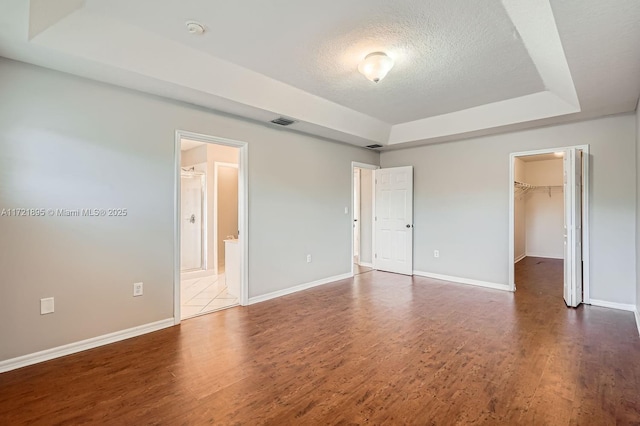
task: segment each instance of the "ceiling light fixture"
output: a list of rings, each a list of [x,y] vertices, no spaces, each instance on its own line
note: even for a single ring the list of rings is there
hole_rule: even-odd
[[[359,64],[358,69],[366,78],[373,82],[377,83],[384,78],[394,65],[393,59],[388,56],[383,52],[374,52],[367,55],[363,61]]]
[[[191,34],[198,35],[202,35],[205,31],[205,30],[203,25],[197,22],[193,21],[187,21],[185,24],[189,33]]]

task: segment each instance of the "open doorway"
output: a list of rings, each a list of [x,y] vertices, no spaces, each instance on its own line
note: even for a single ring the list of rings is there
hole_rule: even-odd
[[[528,152],[515,153],[510,156],[510,242],[509,269],[511,289],[515,291],[519,284],[527,283],[526,291],[546,292],[551,297],[563,300],[567,306],[574,307],[589,301],[588,210],[588,146],[580,146]]]
[[[246,179],[241,175],[244,144],[200,135],[178,132],[176,140],[176,154],[179,178],[176,183],[176,240],[178,249],[175,300],[176,321],[236,306],[246,301],[246,243],[246,237],[242,231],[246,219],[244,206],[246,190]]]
[[[374,179],[374,170],[378,168],[377,166],[354,162],[352,165],[352,192],[353,198],[352,211],[353,215],[352,220],[353,225],[352,242],[353,275],[357,275],[363,273],[373,271],[374,241],[374,198],[375,194]]]

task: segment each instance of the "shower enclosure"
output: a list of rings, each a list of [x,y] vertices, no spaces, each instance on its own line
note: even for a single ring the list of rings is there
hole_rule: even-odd
[[[195,171],[182,171],[181,176],[181,254],[180,258],[181,264],[181,272],[201,270],[206,269],[205,258],[205,189],[206,181],[204,173]]]

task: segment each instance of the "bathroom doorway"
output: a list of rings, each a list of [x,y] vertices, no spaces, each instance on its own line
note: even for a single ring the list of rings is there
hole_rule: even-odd
[[[176,183],[176,217],[180,220],[176,227],[176,245],[179,251],[176,284],[176,322],[186,319],[246,303],[245,261],[246,255],[246,237],[242,231],[245,226],[245,208],[246,180],[243,175],[242,160],[246,153],[240,143],[197,135],[178,132],[176,143],[176,157],[179,168],[179,178]]]

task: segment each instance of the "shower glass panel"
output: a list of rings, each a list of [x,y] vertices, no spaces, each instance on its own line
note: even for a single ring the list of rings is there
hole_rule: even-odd
[[[184,173],[181,174],[181,271],[188,271],[205,269],[204,258],[204,212],[205,174],[196,172]]]

